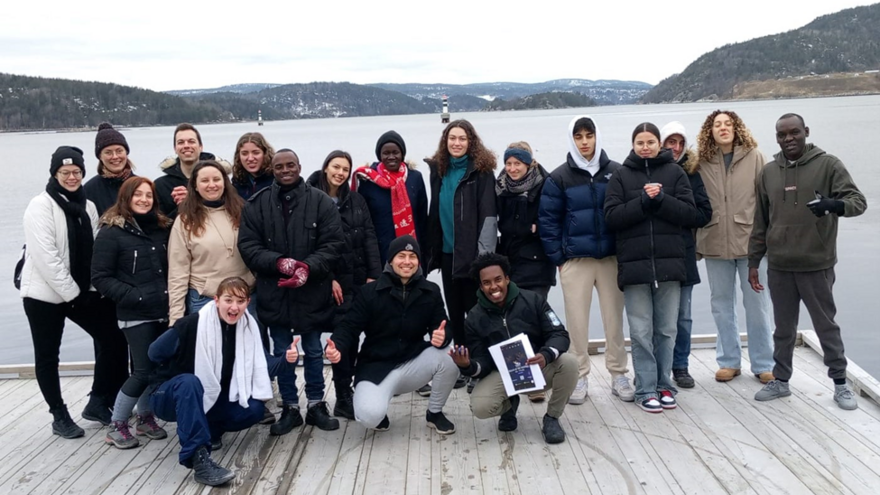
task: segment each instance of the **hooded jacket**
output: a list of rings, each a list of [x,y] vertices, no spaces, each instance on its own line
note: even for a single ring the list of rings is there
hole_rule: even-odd
[[[186,187],[189,180],[183,173],[180,165],[180,161],[178,157],[168,157],[158,165],[165,175],[155,180],[156,193],[158,197],[160,209],[169,219],[174,219],[177,215],[177,205],[171,197],[171,193],[174,188],[180,186]],[[232,170],[232,165],[223,159],[217,158],[213,154],[205,152],[200,152],[199,161],[206,160],[217,160],[225,170],[227,174],[231,174]]]
[[[352,306],[342,323],[333,333],[332,338],[337,348],[344,356],[350,353],[358,353],[354,380],[356,384],[363,380],[378,384],[396,367],[414,358],[431,345],[428,340],[433,332],[447,317],[439,286],[423,277],[421,269],[405,286],[390,269],[386,269],[378,279],[362,287]],[[364,333],[364,340],[359,353],[358,346],[360,333]],[[452,333],[447,331],[444,346],[448,345]]]
[[[389,245],[396,235],[392,210],[391,191],[369,181],[358,178],[356,192],[362,196],[368,207],[378,243],[380,262],[383,266],[386,261],[386,256]],[[412,210],[416,233],[416,238],[421,246],[429,246],[428,236],[428,199],[423,175],[416,168],[415,163],[407,162],[403,165],[409,167],[406,183],[406,187]],[[378,166],[379,162],[374,162],[370,167],[375,170]]]
[[[673,281],[683,282],[687,281],[685,242],[681,232],[682,228],[693,228],[699,221],[699,215],[694,203],[689,181],[681,167],[672,160],[672,151],[662,150],[656,158],[644,159],[632,151],[623,164],[614,174],[609,182],[605,205],[606,222],[616,235],[618,267],[618,285],[621,290],[630,285],[651,284]],[[646,183],[662,183],[661,193],[651,200],[643,189]]]
[[[287,193],[292,197],[289,220],[285,219],[281,198],[281,188],[277,182],[254,195],[244,207],[238,242],[238,248],[245,263],[256,275],[260,321],[266,325],[293,328],[296,333],[319,332],[326,330],[332,321],[336,305],[332,295],[332,274],[345,248],[345,241],[337,208],[327,195],[300,179],[296,186]],[[276,268],[277,259],[288,257],[303,262],[309,266],[309,274],[306,284],[298,288],[282,288],[277,285],[282,275]]]
[[[382,271],[377,240],[367,203],[359,193],[351,191],[346,182],[339,189],[336,205],[340,216],[342,230],[345,237],[345,248],[341,253],[341,257],[333,272],[333,277],[341,286],[344,294],[352,294],[355,289],[365,284],[367,278],[378,279]],[[307,184],[321,191],[320,179],[324,173],[316,170],[309,178]]]
[[[746,257],[749,251],[749,240],[754,222],[756,199],[756,180],[766,160],[758,149],[748,149],[738,145],[734,149],[734,154],[729,170],[724,165],[723,154],[719,149],[711,160],[707,162],[700,161],[697,170],[701,174],[713,211],[712,217],[708,224],[698,230],[696,236],[697,252],[700,257],[722,259],[734,259]]]
[[[537,293],[520,288],[512,281],[508,287],[508,295],[503,308],[499,307],[487,299],[481,290],[477,293],[478,303],[468,313],[465,323],[466,340],[472,364],[468,371],[476,378],[483,378],[498,368],[489,352],[490,347],[520,334],[526,335],[535,353],[542,353],[547,364],[557,359],[557,355],[568,351],[570,344],[569,334],[546,300]]]
[[[169,229],[158,229],[152,235],[148,235],[135,224],[118,215],[103,219],[104,224],[96,237],[91,270],[92,283],[100,294],[116,303],[117,318],[122,321],[150,321],[168,319],[169,301],[167,282],[168,272],[168,257],[167,252]]]
[[[273,172],[269,171],[260,174],[255,177],[248,173],[246,182],[239,182],[238,179],[233,176],[231,181],[235,189],[244,200],[248,200],[252,196],[263,189],[272,185],[274,178]]]
[[[507,256],[511,261],[511,279],[524,288],[556,285],[556,267],[546,256],[538,229],[538,216],[543,187],[549,175],[539,163],[534,170],[544,178],[541,182],[522,194],[516,194],[504,189],[497,196],[498,226],[500,237],[496,252]]]
[[[754,228],[751,235],[749,255],[749,266],[756,269],[765,254],[768,259],[768,267],[774,270],[800,272],[824,270],[837,264],[836,243],[838,227],[838,215],[833,213],[817,218],[805,204],[815,198],[815,192],[844,203],[844,217],[860,216],[867,208],[866,198],[859,190],[841,161],[813,144],[807,144],[804,153],[797,161],[789,162],[781,151],[763,169],[758,178],[758,200]]]

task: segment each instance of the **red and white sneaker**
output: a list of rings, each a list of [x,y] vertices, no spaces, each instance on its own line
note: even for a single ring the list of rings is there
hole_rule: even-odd
[[[677,405],[675,398],[671,391],[667,390],[660,390],[660,397],[659,401],[662,409],[676,409]]]
[[[657,398],[648,398],[638,402],[638,406],[643,410],[650,413],[663,413],[663,408],[660,402]]]

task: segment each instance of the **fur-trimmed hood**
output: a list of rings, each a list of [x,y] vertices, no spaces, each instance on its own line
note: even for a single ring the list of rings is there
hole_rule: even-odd
[[[115,226],[123,229],[126,223],[126,219],[122,215],[116,214],[111,214],[110,210],[100,217],[100,226]]]
[[[693,175],[699,171],[700,165],[699,156],[695,148],[691,147],[687,147],[683,153],[683,157],[679,159],[678,163],[680,164],[688,175]]]

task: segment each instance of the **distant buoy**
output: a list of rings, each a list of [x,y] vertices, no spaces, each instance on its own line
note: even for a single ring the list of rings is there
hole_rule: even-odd
[[[261,114],[261,110],[258,110],[258,126],[263,126],[263,123]]]
[[[450,116],[448,106],[448,99],[447,95],[443,95],[442,100],[442,104],[441,123],[446,124],[450,122]]]

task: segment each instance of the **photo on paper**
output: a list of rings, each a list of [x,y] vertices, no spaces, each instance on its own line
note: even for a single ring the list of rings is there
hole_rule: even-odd
[[[530,342],[524,334],[519,334],[507,340],[489,347],[489,352],[502,379],[507,395],[512,396],[522,393],[526,393],[543,390],[547,383],[539,366],[535,364],[528,364],[528,359],[535,356]]]
[[[535,385],[534,379],[529,365],[525,362],[528,360],[524,346],[521,341],[516,341],[505,345],[501,345],[501,351],[506,363],[513,387],[518,392],[527,389],[533,389]]]

